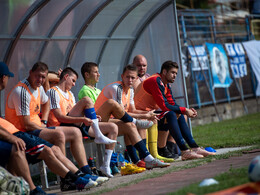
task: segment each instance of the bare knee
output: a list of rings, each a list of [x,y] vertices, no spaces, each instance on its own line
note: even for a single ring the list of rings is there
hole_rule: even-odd
[[[50,148],[49,148],[53,154],[57,157],[58,157],[63,154],[62,153],[61,149],[57,146],[54,145]]]
[[[82,134],[80,129],[76,127],[74,127],[72,128],[73,134],[76,140],[77,138],[77,140],[80,139],[81,141],[82,137]]]
[[[14,145],[13,144],[11,155],[12,158],[17,159],[21,159],[25,158],[25,151],[19,150],[18,151]]]
[[[53,141],[54,139],[53,144],[56,145],[65,144],[65,136],[63,131],[56,131],[54,135],[53,136]]]
[[[122,131],[123,130],[123,134],[130,135],[138,134],[138,132],[136,126],[133,122],[128,122],[126,123],[125,124],[125,125],[123,129],[120,129]]]
[[[109,130],[108,134],[111,135],[116,136],[117,138],[118,132],[118,126],[117,125],[113,123],[109,123],[109,128],[108,126]]]
[[[110,106],[115,108],[120,107],[119,103],[112,99],[108,99],[106,102],[106,104],[109,104]]]
[[[47,146],[44,146],[44,148],[41,153],[39,157],[39,158],[43,160],[48,159],[53,159],[54,158],[54,154],[51,148]]]

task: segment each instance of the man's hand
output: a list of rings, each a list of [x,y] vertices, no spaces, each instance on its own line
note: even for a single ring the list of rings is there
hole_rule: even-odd
[[[103,121],[102,120],[102,117],[100,115],[96,115],[99,122]]]
[[[10,141],[11,144],[12,142],[13,146],[14,144],[17,150],[25,151],[26,150],[26,146],[25,142],[21,139],[15,136],[12,136],[11,140]]]
[[[93,121],[91,119],[84,117],[84,119],[83,123],[87,126],[91,126],[93,123]]]
[[[188,117],[193,118],[195,118],[197,115],[197,111],[193,108],[190,109],[186,108],[186,112],[185,113]]]
[[[156,120],[158,121],[159,120],[157,116],[160,115],[155,113],[154,114],[154,110],[149,111],[146,115],[147,115],[147,117],[146,119],[153,121],[157,121]]]

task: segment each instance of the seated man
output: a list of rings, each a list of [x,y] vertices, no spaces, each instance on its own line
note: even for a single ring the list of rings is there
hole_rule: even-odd
[[[103,103],[96,112],[100,115],[103,121],[110,121],[115,123],[118,127],[118,135],[124,135],[124,137],[128,137],[130,141],[130,145],[132,145],[139,151],[139,156],[147,162],[139,166],[148,168],[170,166],[166,163],[161,163],[158,159],[154,159],[149,153],[137,130],[137,127],[144,128],[149,128],[153,123],[149,124],[149,121],[142,120],[136,119],[130,116],[123,108],[119,103],[112,99],[109,99]],[[93,100],[95,103],[97,98],[99,94],[97,88],[95,88],[95,85],[98,81],[100,75],[98,71],[98,64],[91,62],[87,62],[82,65],[81,72],[83,77],[85,81],[85,85],[82,88],[79,93],[79,99],[86,96],[90,96]],[[138,165],[141,162],[137,156],[133,162]],[[116,119],[110,119],[111,113]],[[142,123],[147,125],[141,125]]]
[[[20,130],[34,135],[39,137],[55,145],[60,147],[61,151],[65,154],[65,142],[70,142],[71,151],[80,168],[83,173],[90,174],[92,173],[90,168],[87,163],[87,160],[82,138],[82,135],[79,129],[75,127],[56,127],[46,128],[47,120],[49,113],[50,108],[49,105],[48,97],[45,93],[42,86],[44,82],[48,72],[48,66],[41,62],[39,62],[34,65],[30,71],[29,77],[18,83],[14,88],[8,95],[6,103],[6,120],[14,124],[15,127]],[[62,185],[65,181],[61,178],[61,186],[68,187],[68,185]],[[40,109],[42,114],[42,121],[39,116]],[[72,184],[72,189],[75,189],[75,185]]]
[[[178,158],[179,157],[177,153],[175,153],[174,148],[177,148],[177,144],[176,146],[175,141],[169,134],[169,131],[158,131],[156,126],[152,127],[148,130],[148,138],[151,138],[148,142],[149,148],[150,153],[155,157],[166,162],[173,162],[173,160]],[[151,76],[147,73],[147,69],[148,65],[147,60],[144,56],[139,54],[135,56],[133,60],[133,65],[137,66],[138,72],[138,76],[133,86],[134,90],[136,90],[139,85],[146,79]],[[167,147],[166,145],[167,142]]]
[[[178,70],[178,63],[170,61],[165,61],[162,65],[160,74],[158,73],[151,76],[141,83],[136,90],[135,100],[137,108],[144,110],[152,110],[160,108],[162,112],[161,114],[162,116],[158,123],[158,130],[169,130],[171,135],[175,140],[177,144],[181,150],[182,156],[182,160],[194,159],[198,158],[202,158],[209,155],[215,155],[215,153],[208,152],[202,149],[198,146],[193,138],[192,134],[185,121],[184,114],[192,118],[197,116],[196,110],[192,108],[191,109],[183,107],[178,106],[173,97],[171,88],[169,84],[174,82],[176,78]],[[185,141],[190,146],[192,150],[188,150]]]
[[[29,169],[27,161],[30,163],[35,163],[40,161],[38,160],[44,160],[50,170],[64,178],[71,180],[75,185],[77,189],[81,190],[85,188],[89,188],[97,185],[97,183],[92,181],[88,175],[84,176],[86,178],[79,177],[80,173],[83,176],[79,170],[75,167],[73,163],[68,160],[62,153],[59,148],[37,137],[21,132],[13,125],[4,119],[0,117],[0,138],[5,140],[7,142],[0,141],[0,149],[1,156],[0,165],[5,167],[6,163],[8,170],[15,175],[23,177],[28,183],[30,187],[31,193],[29,194],[47,194],[39,188],[34,185],[31,178]],[[2,90],[7,86],[8,78],[13,76],[13,73],[9,72],[7,65],[3,63],[0,63],[0,90]],[[26,158],[24,157],[26,152]]]
[[[106,168],[101,170],[104,174],[110,177],[113,177],[110,172],[105,172],[109,168],[111,156],[114,148],[118,132],[116,124],[105,122],[99,122],[93,107],[94,106],[90,98],[86,97],[82,99],[76,103],[75,98],[73,94],[70,90],[75,85],[78,75],[76,71],[69,67],[67,67],[62,71],[60,76],[60,80],[57,85],[51,88],[47,93],[49,97],[50,101],[50,106],[51,110],[48,121],[49,126],[75,126],[81,128],[82,132],[88,136],[95,137],[95,143],[106,143],[106,148],[104,162],[102,166]],[[103,133],[108,136],[106,138]],[[93,123],[92,127],[90,125]]]
[[[137,69],[135,66],[131,65],[127,65],[124,69],[122,75],[121,74],[122,81],[118,81],[105,86],[102,91],[98,97],[96,102],[95,105],[96,111],[107,99],[112,99],[119,103],[124,110],[129,113],[130,116],[141,119],[154,120],[156,121],[156,114],[153,113],[153,111],[148,112],[148,111],[137,110],[135,107],[133,96],[134,98],[134,95],[133,84],[137,77]],[[125,142],[128,153],[133,162],[136,163],[137,157],[136,151],[132,145],[131,142],[127,136],[125,136]],[[140,130],[138,127],[138,131],[146,146],[146,129],[145,129]]]

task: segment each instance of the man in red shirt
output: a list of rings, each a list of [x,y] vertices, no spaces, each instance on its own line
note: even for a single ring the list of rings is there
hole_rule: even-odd
[[[213,155],[216,153],[208,152],[200,148],[195,141],[187,124],[185,120],[184,115],[193,118],[197,116],[197,111],[193,108],[189,109],[189,108],[179,106],[174,99],[170,84],[174,82],[176,78],[178,71],[178,63],[170,61],[165,61],[162,66],[160,73],[155,74],[148,78],[139,85],[135,92],[135,100],[136,108],[142,110],[160,110],[161,114],[160,119],[158,123],[158,129],[164,131],[170,131],[171,136],[174,138],[182,153],[182,160],[194,159],[198,158],[202,158],[209,155]],[[189,150],[185,143],[187,143],[192,150]]]

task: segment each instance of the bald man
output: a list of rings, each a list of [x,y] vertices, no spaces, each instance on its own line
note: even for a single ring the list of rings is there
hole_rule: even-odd
[[[138,55],[136,56],[135,56],[133,60],[133,64],[137,67],[138,71],[138,77],[135,82],[133,86],[134,89],[136,89],[138,85],[142,82],[147,78],[151,76],[147,73],[147,62],[146,58],[142,55]]]

